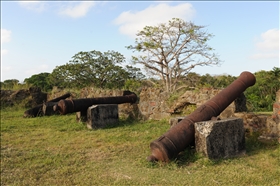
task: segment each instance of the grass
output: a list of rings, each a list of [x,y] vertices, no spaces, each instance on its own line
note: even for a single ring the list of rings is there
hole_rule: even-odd
[[[151,163],[146,161],[146,157],[150,155],[149,143],[155,140],[169,129],[168,121],[129,121],[121,120],[118,127],[112,127],[96,130],[88,130],[85,125],[75,122],[75,114],[33,118],[22,118],[24,110],[7,108],[1,111],[1,185],[247,185],[279,185],[280,165],[280,147],[277,143],[265,144],[258,142],[255,135],[246,139],[247,155],[237,158],[212,161],[195,152],[194,149],[188,149],[181,153],[177,159],[167,164],[163,163]]]

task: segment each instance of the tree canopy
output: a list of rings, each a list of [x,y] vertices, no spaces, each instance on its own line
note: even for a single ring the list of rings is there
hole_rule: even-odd
[[[202,30],[205,26],[198,26],[191,22],[187,22],[178,18],[174,18],[167,23],[162,23],[157,26],[147,26],[137,33],[137,37],[135,40],[135,45],[126,46],[127,48],[141,53],[139,56],[132,56],[132,62],[144,65],[147,72],[154,76],[159,77],[162,81],[166,91],[169,92],[176,90],[178,82],[180,78],[187,75],[191,70],[197,66],[219,65],[221,62],[218,57],[213,51],[214,49],[207,45],[207,41],[214,36]]]
[[[43,73],[33,75],[29,78],[25,78],[24,81],[25,83],[30,84],[37,87],[40,87],[42,90],[47,91],[52,89],[52,87],[48,82],[48,77],[50,73],[45,72]]]
[[[58,66],[52,72],[49,77],[49,82],[54,86],[71,87],[75,87],[80,88],[88,86],[93,86],[101,88],[121,88],[124,86],[127,79],[135,79],[139,80],[144,77],[139,68],[137,68],[127,65],[125,67],[119,66],[125,61],[125,57],[121,54],[114,51],[103,52],[93,50],[88,52],[80,52],[74,55],[70,61],[64,65]]]
[[[1,82],[1,89],[4,87],[8,89],[12,89],[13,87],[19,83],[19,80],[15,79],[9,79],[7,80],[3,81],[5,82]]]
[[[276,93],[280,88],[280,68],[276,67],[275,66],[272,70],[268,71],[266,71],[262,70],[255,73],[255,76],[257,80],[255,85],[251,87],[250,87],[245,91],[245,95],[250,105],[251,109],[251,110],[258,111],[265,111],[272,110],[273,103],[275,102],[276,97]]]

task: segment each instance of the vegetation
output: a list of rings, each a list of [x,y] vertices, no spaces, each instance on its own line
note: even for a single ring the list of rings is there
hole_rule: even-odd
[[[41,88],[41,90],[49,92],[55,87],[66,89],[74,89],[78,90],[85,87],[91,87],[105,89],[127,89],[138,92],[143,87],[150,86],[166,90],[170,95],[170,101],[181,93],[188,89],[198,89],[202,87],[222,88],[226,87],[237,78],[228,74],[213,76],[209,74],[201,75],[191,71],[197,66],[219,65],[221,62],[215,53],[212,52],[215,50],[206,43],[214,36],[202,30],[205,26],[198,26],[191,22],[187,22],[178,18],[174,18],[167,23],[163,23],[156,26],[147,26],[137,33],[137,37],[134,45],[127,46],[127,48],[134,51],[141,52],[140,57],[132,56],[132,62],[144,65],[148,75],[151,73],[152,77],[148,78],[141,72],[141,69],[129,65],[123,66],[125,59],[123,55],[115,51],[102,52],[94,50],[86,52],[81,51],[73,56],[69,63],[57,67],[50,73],[46,72],[34,75],[24,80],[24,84],[19,83],[17,79],[12,79],[1,82],[1,89],[17,90],[23,88],[27,88],[34,86]],[[272,106],[275,100],[275,94],[280,88],[280,68],[275,67],[269,71],[260,71],[255,73],[257,81],[255,85],[247,89],[245,93],[250,111],[272,111]]]
[[[6,109],[1,111],[1,185],[206,185],[279,185],[279,155],[280,149],[279,144],[265,144],[258,142],[254,136],[246,139],[247,155],[237,158],[213,161],[203,157],[201,154],[195,153],[193,149],[186,149],[178,158],[167,164],[161,163],[151,163],[146,161],[146,157],[150,155],[149,144],[169,129],[168,121],[131,121],[121,120],[119,126],[96,130],[88,130],[85,125],[75,122],[75,115],[53,116],[41,118],[22,118],[24,110],[18,109]]]
[[[144,76],[139,69],[128,65],[124,68],[119,65],[123,63],[125,59],[123,55],[117,52],[113,51],[103,52],[95,51],[84,52],[80,52],[73,56],[71,60],[66,64],[55,68],[49,77],[49,83],[53,86],[59,86],[71,88],[75,87],[80,88],[88,86],[93,86],[99,88],[120,88],[124,86],[127,79],[140,81]]]
[[[210,160],[204,157],[193,149],[187,149],[179,154],[178,158],[167,164],[159,162],[151,163],[146,161],[146,157],[150,155],[149,143],[170,129],[167,121],[145,121],[120,120],[118,126],[97,130],[90,130],[84,125],[75,121],[75,115],[28,118],[22,118],[24,111],[21,104],[11,107],[3,107],[1,98],[1,185],[206,185],[279,185],[280,145],[275,143],[265,144],[258,141],[255,136],[247,136],[246,141],[247,155],[232,159]],[[208,74],[202,76],[191,71],[195,66],[218,65],[220,61],[215,54],[210,52],[214,50],[205,43],[213,36],[203,31],[204,26],[198,26],[180,19],[173,19],[166,24],[161,24],[157,26],[147,26],[137,34],[136,45],[126,47],[135,51],[141,52],[146,55],[133,58],[133,62],[143,64],[148,72],[161,78],[145,78],[140,69],[129,65],[121,66],[126,61],[123,55],[115,51],[101,52],[97,51],[81,52],[75,54],[69,62],[54,69],[52,73],[39,73],[25,79],[23,85],[16,79],[1,81],[1,90],[6,89],[13,90],[26,89],[35,86],[49,92],[58,88],[63,88],[62,91],[71,92],[78,96],[80,89],[89,86],[99,89],[128,89],[132,91],[138,90],[145,86],[151,86],[164,89],[170,93],[170,102],[176,99],[186,89],[198,89],[202,87],[225,88],[238,77],[227,75],[212,76]],[[251,111],[271,111],[275,98],[276,91],[280,89],[280,69],[275,67],[270,71],[260,71],[255,73],[257,84],[244,91]]]
[[[45,72],[45,73],[36,74],[31,76],[30,78],[26,78],[24,81],[24,83],[29,84],[33,86],[39,87],[44,91],[48,91],[52,90],[52,87],[48,80],[49,76],[50,73]]]
[[[12,89],[19,84],[19,80],[15,79],[9,79],[7,80],[3,81],[5,82],[1,82],[1,89],[5,89],[4,88],[8,89]]]
[[[255,76],[257,80],[255,85],[249,88],[245,91],[245,95],[247,99],[249,104],[248,105],[250,108],[250,110],[259,111],[272,111],[272,107],[274,102],[275,102],[276,97],[276,93],[280,88],[280,68],[275,67],[270,71],[265,71],[263,70],[255,73]]]
[[[160,78],[164,87],[167,92],[174,92],[177,88],[178,83],[182,77],[186,76],[191,70],[197,66],[219,65],[221,63],[216,54],[211,52],[215,49],[208,46],[207,42],[213,35],[202,30],[205,26],[198,26],[190,22],[186,22],[183,20],[178,18],[174,18],[167,23],[163,23],[156,26],[147,26],[142,30],[137,33],[137,37],[134,46],[131,45],[126,48],[142,53],[140,56],[132,56],[132,62],[144,65],[146,71],[159,78]]]
[[[275,67],[269,71],[260,71],[255,73],[256,78],[257,80],[254,86],[250,87],[244,92],[247,99],[247,104],[249,111],[260,112],[268,111],[272,111],[272,105],[274,104],[276,97],[276,93],[280,88],[280,68]],[[210,74],[200,75],[196,73],[192,72],[185,77],[181,79],[183,80],[177,85],[185,86],[185,89],[180,89],[174,93],[170,94],[170,100],[174,100],[172,99],[179,96],[187,89],[198,89],[202,87],[225,88],[234,81],[237,77],[229,75],[225,75],[211,76]],[[136,78],[128,78],[122,86],[119,84],[115,86],[120,86],[120,89],[128,89],[132,91],[139,92],[140,87],[148,86],[152,86],[158,88],[162,88],[160,82],[155,80],[144,79],[142,75],[137,68],[127,66],[126,71],[131,77],[133,73]],[[27,83],[23,84],[18,83],[18,80],[7,80],[1,83],[1,89],[19,90],[20,89],[28,89],[32,84]],[[48,84],[48,78],[32,78],[35,77],[43,77],[39,74],[26,79],[30,80],[34,80],[34,84],[38,85],[43,91],[45,86],[44,86],[41,80],[45,81],[46,84]],[[71,89],[71,91],[79,92],[79,87],[70,87],[65,89]],[[59,83],[59,87],[63,86]]]

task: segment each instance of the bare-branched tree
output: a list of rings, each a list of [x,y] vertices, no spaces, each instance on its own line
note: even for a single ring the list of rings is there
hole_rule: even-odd
[[[132,62],[144,65],[147,72],[161,78],[167,92],[172,92],[176,90],[180,78],[185,77],[191,70],[197,66],[202,66],[219,65],[221,62],[218,57],[213,51],[214,49],[208,46],[207,42],[213,35],[201,30],[206,26],[197,26],[191,22],[187,22],[178,18],[174,18],[167,23],[162,23],[157,26],[146,26],[143,30],[138,32],[135,40],[135,44],[126,47],[134,51],[140,52],[140,56],[132,56]]]

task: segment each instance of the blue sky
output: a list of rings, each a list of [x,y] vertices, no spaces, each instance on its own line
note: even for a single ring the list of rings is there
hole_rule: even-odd
[[[274,67],[280,67],[279,60],[279,2],[275,1],[267,2],[252,1],[244,2],[240,1],[232,2],[206,1],[130,1],[88,1],[84,2],[58,1],[1,1],[1,81],[9,79],[17,79],[21,82],[35,74],[50,72],[57,66],[66,64],[77,52],[95,50],[103,52],[110,50],[118,51],[125,56],[128,64],[132,55],[138,55],[124,47],[134,43],[137,31],[148,25],[155,25],[166,22],[174,17],[180,18],[186,21],[191,21],[198,25],[204,25],[207,31],[215,35],[208,43],[220,57],[223,62],[221,66],[203,67],[194,68],[193,71],[202,75],[208,73],[212,75],[227,74],[237,76],[243,71],[256,72],[262,70],[270,70]]]

